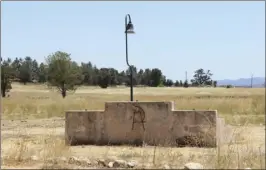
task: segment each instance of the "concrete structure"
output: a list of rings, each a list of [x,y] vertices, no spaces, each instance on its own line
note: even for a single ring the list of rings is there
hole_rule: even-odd
[[[103,145],[128,144],[141,145],[143,142],[149,145],[174,146],[181,146],[190,144],[195,146],[215,147],[217,144],[217,130],[222,130],[216,127],[217,117],[217,111],[178,110],[174,110],[174,106],[173,102],[106,102],[104,111],[66,111],[65,135],[67,144],[73,145],[90,144]]]

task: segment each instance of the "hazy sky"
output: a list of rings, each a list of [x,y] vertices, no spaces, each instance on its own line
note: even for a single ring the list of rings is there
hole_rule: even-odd
[[[185,71],[187,71],[189,80],[192,76],[194,71],[199,68],[210,69],[214,75],[213,79],[223,79],[227,78],[236,79],[242,77],[249,77],[252,73],[256,76],[265,76],[265,2],[173,2],[155,1],[139,2],[135,1],[127,2],[89,2],[84,1],[76,2],[72,1],[58,2],[46,1],[48,2],[1,2],[1,56],[10,58],[30,56],[39,61],[44,61],[44,57],[58,50],[70,53],[73,60],[86,62],[90,61],[100,67],[113,67],[119,70],[126,69],[125,50],[124,18],[126,14],[130,14],[136,31],[136,35],[129,35],[129,62],[139,68],[160,68],[168,78],[185,80]]]

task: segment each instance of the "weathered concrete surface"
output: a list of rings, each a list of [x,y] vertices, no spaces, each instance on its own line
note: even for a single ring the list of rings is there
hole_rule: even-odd
[[[143,142],[149,145],[174,146],[187,144],[186,141],[197,138],[198,143],[207,147],[215,147],[217,144],[216,137],[217,133],[216,131],[217,111],[174,110],[174,104],[171,102],[106,102],[104,111],[67,111],[66,114],[65,135],[66,139],[66,143],[73,145],[86,144],[106,145],[109,144],[142,144]],[[193,145],[196,145],[194,140]]]

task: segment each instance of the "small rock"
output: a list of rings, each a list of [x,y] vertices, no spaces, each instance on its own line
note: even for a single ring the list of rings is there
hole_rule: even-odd
[[[197,169],[203,169],[203,165],[202,165],[199,163],[190,162],[190,163],[185,164],[184,169],[188,170]]]
[[[104,159],[100,159],[96,162],[98,162],[98,165],[102,166],[106,166],[105,161]]]
[[[92,163],[88,158],[86,161],[86,165],[88,166],[92,165]]]
[[[37,156],[33,155],[32,157],[31,155],[31,160],[36,161],[40,160],[39,159]]]
[[[163,166],[163,169],[171,169],[169,165],[168,166],[167,164]]]
[[[133,161],[129,162],[128,161],[127,166],[129,168],[134,168],[136,166],[136,162],[131,162]]]
[[[118,167],[122,167],[126,165],[126,161],[122,160],[116,160],[113,165],[114,168]]]
[[[109,168],[113,168],[114,162],[109,162],[108,165]]]
[[[68,163],[70,164],[74,164],[78,161],[77,157],[72,156],[72,157],[69,158]]]

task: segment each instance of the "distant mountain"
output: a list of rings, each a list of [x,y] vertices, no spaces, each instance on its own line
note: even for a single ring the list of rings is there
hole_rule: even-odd
[[[218,86],[222,85],[226,85],[241,86],[250,86],[251,84],[251,78],[241,78],[239,79],[234,80],[226,79],[222,80],[218,80],[217,83]],[[253,87],[265,87],[265,77],[253,77]]]

